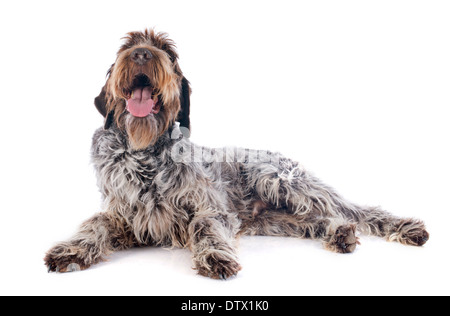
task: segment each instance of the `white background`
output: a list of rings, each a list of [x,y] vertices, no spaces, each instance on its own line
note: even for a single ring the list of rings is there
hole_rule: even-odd
[[[0,5],[1,154],[0,159],[0,294],[59,295],[316,295],[411,295],[450,294],[449,250],[450,104],[450,6],[448,1],[360,1],[229,1],[129,1],[2,1]],[[339,255],[324,250],[319,242],[285,238],[241,237],[239,253],[243,269],[237,277],[226,282],[210,280],[195,274],[188,250],[147,248],[130,250],[112,255],[109,260],[86,271],[69,274],[48,274],[42,260],[47,249],[72,235],[80,223],[100,210],[100,196],[89,160],[91,136],[103,121],[93,105],[125,32],[147,28],[168,32],[177,45],[182,69],[192,84],[192,141],[205,146],[237,146],[278,151],[297,160],[352,201],[363,204],[380,205],[396,215],[418,217],[426,222],[431,235],[429,243],[423,248],[408,247],[361,235],[361,244],[352,255]]]

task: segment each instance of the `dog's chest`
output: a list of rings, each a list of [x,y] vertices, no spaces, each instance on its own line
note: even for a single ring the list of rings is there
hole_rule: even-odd
[[[98,184],[105,201],[104,209],[118,213],[132,223],[135,236],[139,241],[145,243],[149,237],[153,243],[182,246],[186,244],[185,231],[193,213],[188,200],[193,186],[187,186],[185,181],[179,177],[191,180],[195,178],[194,173],[184,170],[190,166],[176,164],[166,157],[163,151],[153,155],[145,151],[130,152],[109,134],[104,134],[102,138],[94,139],[92,151],[94,165],[97,172]]]
[[[176,201],[183,201],[182,195],[186,194],[186,189],[193,189],[192,185],[198,175],[190,170],[191,166],[186,164],[173,162],[170,158],[170,147],[161,147],[153,152],[147,151],[130,151],[122,140],[115,134],[100,130],[94,136],[92,151],[92,158],[97,174],[99,187],[105,198],[113,198],[121,201],[131,206],[138,204],[172,204]]]
[[[99,166],[98,172],[99,180],[99,186],[105,195],[113,195],[123,200],[132,205],[143,199],[143,195],[155,188],[154,178],[158,173],[157,162],[154,157],[146,157],[142,155],[125,152],[115,156],[107,162]]]

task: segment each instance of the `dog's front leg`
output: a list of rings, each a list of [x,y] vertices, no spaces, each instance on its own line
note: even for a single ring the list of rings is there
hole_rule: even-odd
[[[238,262],[235,245],[236,239],[236,235],[239,230],[240,222],[235,214],[224,212],[205,210],[197,212],[189,226],[190,247],[193,253],[193,257],[195,268],[200,275],[210,277],[216,279],[226,279],[237,274],[242,269]]]
[[[70,272],[87,269],[92,265],[101,261],[109,254],[116,250],[125,249],[131,247],[134,243],[134,239],[130,231],[120,218],[110,213],[99,213],[83,223],[77,233],[69,240],[58,244],[48,251],[44,259],[49,271],[58,272]]]

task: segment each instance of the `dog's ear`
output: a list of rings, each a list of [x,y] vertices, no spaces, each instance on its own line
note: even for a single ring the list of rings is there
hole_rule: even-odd
[[[181,109],[178,115],[177,121],[180,123],[180,127],[184,127],[188,129],[189,131],[191,130],[190,121],[190,97],[191,91],[189,81],[184,77],[183,77],[181,82],[181,86],[180,101]]]
[[[104,123],[104,129],[109,129],[113,122],[114,118],[114,110],[108,111],[108,99],[107,90],[108,80],[105,85],[103,86],[101,91],[99,95],[95,98],[94,103],[97,109],[101,115],[105,118]],[[109,81],[109,77],[111,73],[114,66],[114,63],[110,68],[107,73],[107,78]]]
[[[101,115],[105,118],[104,123],[104,130],[109,129],[113,122],[114,118],[114,110],[112,110],[108,112],[107,105],[107,94],[106,87],[106,83],[105,85],[102,89],[99,95],[95,98],[94,103],[97,109]]]

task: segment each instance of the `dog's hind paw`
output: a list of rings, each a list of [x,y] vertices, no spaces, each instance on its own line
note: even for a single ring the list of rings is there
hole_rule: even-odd
[[[331,237],[330,241],[325,244],[325,247],[330,250],[339,253],[351,253],[355,250],[357,245],[360,244],[357,236],[356,238],[356,224],[346,224],[348,225],[343,225],[337,228],[335,233]]]
[[[388,238],[388,241],[396,241],[406,245],[419,246],[423,246],[429,239],[429,234],[427,231],[423,222],[419,220],[411,219],[404,219],[395,224],[395,228]]]

